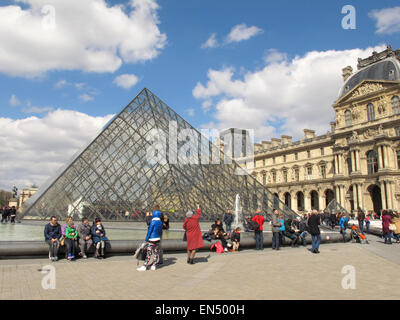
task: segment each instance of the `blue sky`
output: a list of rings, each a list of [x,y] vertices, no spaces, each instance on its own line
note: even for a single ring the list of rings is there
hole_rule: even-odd
[[[19,144],[14,130],[24,131],[23,121],[34,116],[41,129],[43,123],[39,119],[46,119],[58,109],[80,111],[91,130],[82,128],[82,138],[71,144],[67,153],[71,154],[79,145],[79,140],[89,139],[110,115],[117,113],[145,86],[150,89],[195,127],[211,127],[241,126],[256,129],[256,138],[265,140],[287,133],[297,138],[301,137],[303,127],[316,128],[318,135],[329,129],[329,121],[335,120],[331,106],[340,87],[341,69],[344,63],[355,66],[357,55],[369,56],[373,48],[384,48],[385,44],[392,44],[395,49],[400,47],[400,17],[396,8],[400,6],[400,1],[389,0],[373,1],[366,0],[352,1],[289,0],[271,1],[204,0],[200,1],[168,0],[132,0],[137,4],[150,9],[141,14],[140,18],[149,22],[148,27],[138,31],[142,36],[137,38],[135,32],[128,36],[120,31],[112,31],[120,19],[107,16],[104,25],[90,21],[97,18],[102,21],[102,14],[120,4],[127,17],[133,10],[128,1],[105,1],[104,10],[96,16],[84,5],[104,0],[86,0],[75,23],[67,16],[75,1],[64,1],[61,8],[60,0],[26,0],[25,3],[13,1],[1,1],[0,16],[7,14],[8,20],[0,19],[0,39],[7,44],[0,54],[0,119],[9,126],[0,138]],[[37,20],[41,17],[36,11],[46,4],[54,5],[56,12],[57,32],[66,39],[55,43],[35,32],[34,21],[24,20],[15,28],[11,13],[30,12]],[[108,45],[119,48],[113,53],[122,60],[112,67],[91,61],[86,63],[72,49],[93,44],[89,36],[93,36],[96,50],[108,50]],[[55,160],[45,165],[34,174],[27,171],[24,177],[17,178],[15,183],[40,182],[62,162],[63,154],[61,149]],[[356,8],[356,30],[343,30],[341,8],[349,3]],[[227,37],[235,26],[257,30],[247,40],[226,42]],[[135,75],[137,83],[128,89],[116,85],[114,79],[123,74]],[[9,166],[4,160],[0,170],[0,187],[5,185],[10,172],[18,171],[18,167]],[[129,41],[140,43],[150,32],[155,38],[145,45],[146,52],[137,53],[137,47]],[[37,140],[42,140],[45,150],[47,131],[30,129],[28,136],[38,134]],[[217,47],[201,47],[213,33],[218,43]],[[325,114],[319,119],[300,119],[298,114],[311,115],[317,111]],[[93,33],[83,37],[78,27],[79,21],[85,22],[82,28],[93,28]],[[300,79],[288,85],[300,87],[293,93],[285,88],[289,79]],[[133,49],[123,57],[119,52],[121,43]],[[47,130],[57,129],[46,120]],[[11,10],[11,6],[21,6],[20,12]],[[280,73],[289,74],[288,78],[279,79]],[[321,83],[326,83],[326,90],[320,90]],[[297,97],[287,102],[287,95]],[[271,79],[275,77],[279,78],[272,86]],[[63,53],[70,48],[71,52],[64,57]],[[117,37],[120,44],[111,43]],[[24,158],[20,165],[29,163]],[[383,9],[391,10],[384,15]],[[214,70],[215,78],[209,77]],[[377,15],[370,14],[377,9]],[[267,57],[275,57],[272,62]]]

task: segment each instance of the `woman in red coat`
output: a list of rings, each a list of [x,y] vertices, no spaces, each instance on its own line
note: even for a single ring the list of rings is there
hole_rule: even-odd
[[[197,249],[203,247],[204,243],[202,237],[201,228],[200,230],[199,220],[201,213],[200,205],[197,203],[197,212],[195,216],[191,211],[187,212],[185,222],[184,220],[183,228],[186,232],[187,242],[187,250],[188,256],[187,263],[194,264],[194,257]]]

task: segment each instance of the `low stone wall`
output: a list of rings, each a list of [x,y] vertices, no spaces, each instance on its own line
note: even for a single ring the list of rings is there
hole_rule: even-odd
[[[0,241],[0,258],[11,258],[22,257],[26,258],[31,257],[44,257],[48,256],[49,249],[47,244],[43,241]],[[106,251],[108,255],[127,254],[133,254],[143,241],[141,240],[111,240],[107,242]],[[186,242],[179,240],[162,240],[162,247],[165,252],[187,251]],[[343,241],[342,235],[337,232],[325,232],[321,234],[322,243],[339,242]],[[251,237],[245,238],[240,242],[240,248],[255,248],[255,240]],[[264,233],[264,247],[272,247],[272,233]],[[207,241],[204,241],[204,246],[200,250],[205,251],[210,250],[211,242]],[[283,244],[290,245],[291,241],[286,237]],[[64,253],[65,247],[60,247],[60,257]],[[307,243],[311,244],[311,236],[307,235]],[[346,235],[346,239],[350,241],[350,234],[349,231]],[[89,253],[93,252],[93,247],[92,249]]]

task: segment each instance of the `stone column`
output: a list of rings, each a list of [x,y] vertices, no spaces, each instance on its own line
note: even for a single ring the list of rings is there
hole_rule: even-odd
[[[387,181],[386,183],[387,195],[388,209],[393,209],[392,192],[392,185],[391,181]]]
[[[380,184],[381,190],[381,197],[382,205],[382,209],[387,209],[386,200],[386,184],[383,180]]]
[[[378,169],[382,169],[383,167],[383,157],[382,153],[381,146],[378,146]]]
[[[334,158],[335,174],[337,175],[339,173],[338,168],[338,155],[336,154],[335,153]]]
[[[318,206],[319,210],[324,210],[326,207],[325,200],[325,196],[321,195],[321,192],[318,192],[318,202],[319,200]]]
[[[353,209],[356,210],[357,210],[358,203],[357,198],[357,193],[358,191],[357,184],[353,184]]]
[[[340,193],[339,186],[335,186],[335,198],[338,204],[339,202],[340,204]]]
[[[389,168],[390,167],[388,159],[389,159],[388,153],[389,149],[388,146],[384,145],[383,148],[384,163],[384,167],[387,168]]]
[[[346,207],[345,192],[345,187],[346,186],[342,185],[341,184],[340,189],[341,204],[344,208],[348,209]]]
[[[342,174],[343,173],[342,168],[343,168],[342,163],[342,154],[339,154],[338,157],[338,170],[339,174]]]
[[[358,184],[358,206],[360,206],[360,208],[364,210],[365,208],[364,209],[363,195],[362,188],[362,184]]]
[[[311,210],[311,200],[310,195],[308,191],[306,192],[305,190],[304,195],[304,203],[305,211],[310,212]]]
[[[351,157],[352,171],[353,172],[357,171],[356,170],[356,166],[355,163],[356,163],[355,159],[355,155],[354,155],[355,153],[352,149],[350,152]]]
[[[356,171],[361,171],[360,160],[360,150],[355,150],[355,161],[357,169]]]

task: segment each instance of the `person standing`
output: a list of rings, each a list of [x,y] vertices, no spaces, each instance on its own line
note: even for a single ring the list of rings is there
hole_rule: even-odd
[[[283,213],[280,213],[279,216],[278,220],[281,225],[280,229],[279,238],[280,246],[283,246],[284,242],[284,236],[285,230],[284,217]]]
[[[15,224],[16,212],[16,208],[17,207],[13,206],[12,207],[10,210],[11,223],[14,224]]]
[[[204,244],[200,227],[199,221],[201,214],[200,204],[197,204],[196,216],[195,214],[194,216],[192,211],[188,211],[182,228],[186,231],[187,245],[187,264],[194,264],[194,258],[197,250],[203,247]]]
[[[357,217],[359,228],[362,234],[364,234],[364,228],[365,214],[361,208],[359,206],[358,208]]]
[[[263,250],[263,228],[264,218],[261,214],[260,216],[261,210],[259,209],[256,210],[256,214],[252,219],[253,224],[255,221],[255,231],[254,229],[256,244],[256,250]],[[258,228],[257,226],[258,224]]]
[[[79,243],[80,251],[79,255],[83,258],[86,259],[87,257],[86,253],[90,248],[93,242],[91,238],[92,238],[91,229],[88,218],[84,217],[83,219],[82,217],[82,223],[79,224],[77,228],[78,233],[79,237]]]
[[[52,216],[49,223],[45,226],[44,231],[44,235],[46,243],[49,245],[49,259],[51,259],[51,261],[57,261],[58,259],[58,255],[57,257],[59,246],[59,241],[61,237],[61,226],[58,224],[56,216]]]
[[[0,208],[0,212],[2,217],[1,223],[3,224],[7,222],[6,220],[7,218],[6,207],[2,207],[4,208]]]
[[[226,226],[226,232],[231,233],[232,231],[232,227],[231,227],[233,220],[233,216],[230,210],[228,209],[223,219]]]
[[[349,217],[344,213],[343,213],[341,218],[339,222],[340,229],[340,233],[341,233],[343,238],[343,242],[346,243],[346,230],[348,225]]]
[[[392,231],[389,228],[390,224],[392,224],[392,219],[390,215],[387,210],[383,210],[382,213],[382,227],[383,235],[385,240],[385,244],[392,244],[391,239],[391,235]]]
[[[160,244],[163,230],[162,225],[160,207],[156,204],[152,213],[152,219],[150,224],[148,230],[145,240],[147,247],[146,258],[143,266],[137,269],[137,271],[146,271],[149,266],[152,271],[156,271],[156,265],[159,261],[160,248]],[[153,260],[150,267],[150,260],[153,255]]]
[[[320,218],[318,213],[317,210],[313,210],[311,216],[308,220],[308,228],[310,235],[311,233],[312,241],[312,253],[320,253],[319,251],[319,247],[321,240],[320,230],[319,228],[320,222]]]
[[[274,208],[271,222],[272,230],[272,235],[273,233],[272,240],[272,249],[275,250],[280,250],[280,229],[282,225],[280,221],[279,220],[279,212],[276,208],[275,210]]]
[[[366,215],[368,216],[365,218],[366,231],[368,235],[369,234],[370,222],[371,218],[370,215]]]

